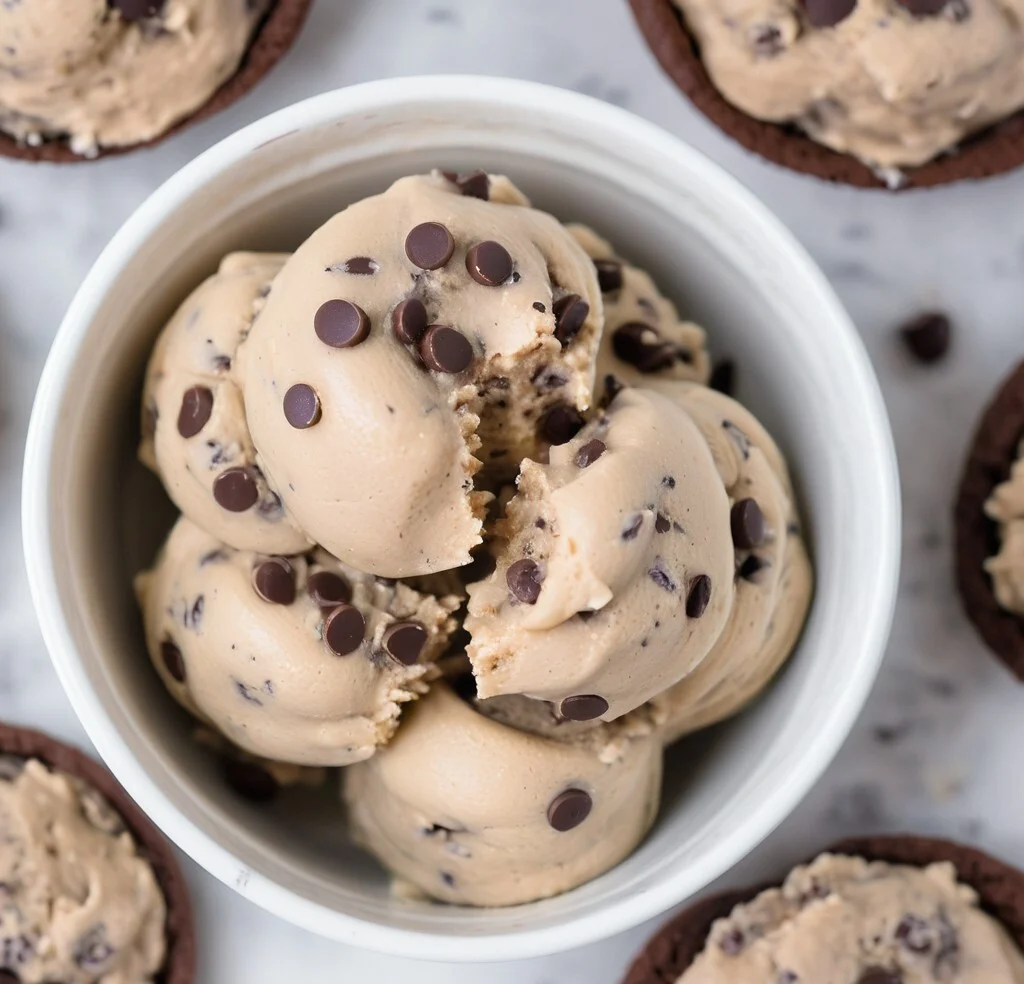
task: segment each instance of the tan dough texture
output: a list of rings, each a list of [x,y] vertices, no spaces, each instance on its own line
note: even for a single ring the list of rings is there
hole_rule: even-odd
[[[121,819],[99,794],[74,777],[51,771],[39,761],[0,756],[0,965],[0,977],[7,968],[26,984],[57,980],[73,984],[143,984],[154,980],[164,961],[166,904],[153,870],[140,853]]]
[[[944,862],[923,869],[825,854],[808,866],[795,868],[781,889],[770,889],[714,924],[705,950],[679,980],[678,984],[763,984],[787,981],[820,984],[853,984],[860,981],[904,981],[908,984],[1019,984],[1024,981],[1024,958],[1001,925],[978,908],[975,891],[957,882],[955,868]],[[872,971],[888,971],[890,976],[866,976]]]
[[[1014,464],[1010,478],[996,488],[986,505],[986,513],[998,524],[1000,544],[1000,551],[986,563],[986,568],[991,575],[997,600],[1002,607],[1012,612],[1024,615],[1024,445],[1022,445],[1021,455]]]
[[[919,166],[950,150],[967,137],[1024,107],[1024,0],[951,0],[939,14],[917,17],[893,0],[858,0],[851,14],[835,26],[812,27],[798,0],[675,0],[701,47],[701,55],[716,86],[731,103],[756,118],[779,122],[794,122],[818,142],[882,170]]]

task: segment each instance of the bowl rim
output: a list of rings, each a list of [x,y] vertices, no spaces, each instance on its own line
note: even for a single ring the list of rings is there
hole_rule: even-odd
[[[257,120],[211,147],[170,177],[132,214],[101,253],[76,294],[60,326],[41,376],[29,425],[22,484],[22,533],[30,590],[44,640],[61,683],[96,750],[141,807],[179,848],[215,877],[270,912],[305,929],[347,944],[403,957],[452,962],[488,962],[535,957],[586,945],[636,926],[699,892],[749,853],[796,808],[837,753],[859,715],[881,664],[895,609],[900,553],[900,495],[895,449],[882,394],[860,336],[822,272],[780,220],[733,176],[679,139],[651,122],[591,97],[535,82],[466,75],[437,75],[368,82],[315,96]],[[354,114],[437,100],[488,105],[567,118],[686,161],[688,172],[728,195],[745,218],[770,237],[836,327],[834,343],[842,348],[849,374],[859,390],[858,418],[870,440],[879,498],[875,530],[879,559],[872,584],[869,618],[860,625],[862,660],[821,734],[807,750],[801,769],[784,778],[764,801],[763,808],[690,865],[630,897],[548,927],[454,937],[378,924],[326,907],[250,870],[245,881],[238,879],[241,862],[179,811],[141,766],[121,732],[114,727],[89,679],[59,601],[49,517],[51,458],[61,405],[89,325],[124,264],[162,221],[213,178],[262,145],[295,131],[333,123]]]

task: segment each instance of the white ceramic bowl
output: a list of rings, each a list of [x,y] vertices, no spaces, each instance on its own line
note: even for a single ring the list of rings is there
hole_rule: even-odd
[[[325,94],[259,121],[206,152],[161,187],[120,230],[92,269],[64,319],[42,378],[30,428],[24,479],[24,540],[34,602],[59,676],[98,751],[136,800],[187,854],[254,902],[308,929],[346,942],[403,955],[450,960],[513,959],[578,946],[629,928],[697,892],[754,848],[798,803],[838,750],[866,698],[883,653],[896,593],[899,512],[896,464],[880,392],[854,329],[821,273],[778,221],[734,180],[678,140],[617,108],[561,90],[498,79],[430,77],[379,82]],[[652,834],[631,858],[598,880],[553,900],[505,910],[479,911],[394,901],[382,870],[345,843],[333,799],[290,797],[269,811],[241,804],[224,788],[213,763],[188,737],[188,722],[164,692],[146,657],[129,577],[150,558],[171,517],[159,488],[134,461],[136,407],[144,363],[158,329],[185,295],[230,248],[291,248],[336,210],[399,177],[435,166],[509,173],[542,208],[592,224],[644,267],[710,332],[713,349],[739,359],[742,397],[779,438],[792,463],[817,564],[817,599],[800,650],[780,680],[749,714],[670,751],[664,806]]]

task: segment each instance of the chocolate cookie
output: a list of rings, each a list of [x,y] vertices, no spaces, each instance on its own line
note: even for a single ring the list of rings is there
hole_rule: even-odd
[[[959,881],[973,888],[980,897],[981,908],[1004,926],[1018,946],[1024,949],[1024,873],[978,850],[952,842],[906,835],[846,839],[829,849],[831,853],[862,857],[870,861],[883,861],[892,864],[922,867],[938,862],[951,862],[956,870]],[[637,957],[627,973],[623,984],[674,984],[701,952],[714,922],[728,915],[736,905],[750,901],[765,889],[761,887],[717,895],[700,901],[680,913],[659,930]]]
[[[744,147],[784,167],[829,181],[865,188],[885,188],[889,186],[875,171],[850,155],[838,153],[810,139],[795,127],[756,119],[729,103],[715,86],[705,69],[697,42],[686,27],[672,0],[630,0],[637,23],[662,68],[705,116]],[[1024,113],[1018,113],[962,143],[954,153],[946,154],[920,167],[906,169],[900,190],[941,185],[967,179],[982,179],[1014,169],[1024,163]]]
[[[152,869],[163,893],[167,908],[166,932],[167,958],[159,978],[162,984],[190,984],[194,980],[196,947],[191,902],[187,886],[169,843],[104,767],[78,750],[39,732],[0,723],[0,753],[27,759],[38,759],[52,769],[80,779],[104,797],[131,831],[140,854],[144,855]],[[0,978],[7,979],[0,970]]]
[[[66,140],[47,140],[36,146],[20,142],[0,131],[0,156],[35,162],[74,163],[124,154],[146,146],[153,146],[191,125],[217,113],[237,101],[259,83],[286,53],[299,35],[313,0],[275,0],[255,32],[246,54],[234,75],[224,83],[202,107],[154,139],[126,146],[101,147],[95,156],[88,156],[75,152]]]
[[[981,418],[965,467],[955,507],[955,559],[957,583],[966,613],[988,646],[1020,679],[1024,682],[1024,619],[1002,608],[995,597],[991,578],[984,566],[986,560],[997,553],[999,548],[997,526],[983,510],[995,487],[1007,479],[1024,433],[1024,361],[1005,381]]]

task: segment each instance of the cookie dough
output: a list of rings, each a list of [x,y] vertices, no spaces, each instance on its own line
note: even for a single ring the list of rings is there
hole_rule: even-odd
[[[470,695],[464,701],[444,682],[408,711],[399,733],[376,757],[345,770],[345,793],[353,837],[396,875],[436,900],[466,905],[505,906],[552,896],[576,887],[611,868],[634,850],[654,820],[660,795],[661,745],[644,710],[611,725],[584,728],[559,721],[549,706],[517,697],[474,703]]]
[[[569,439],[579,428],[592,390],[594,357],[603,320],[601,296],[591,261],[557,219],[529,207],[505,178],[437,174],[400,179],[386,192],[351,205],[312,235],[287,262],[241,350],[248,421],[263,468],[290,513],[313,540],[354,567],[392,578],[431,573],[468,564],[471,549],[481,541],[482,518],[491,495],[514,472],[520,458]]]
[[[152,571],[139,575],[136,586],[144,618],[148,651],[168,690],[187,709],[240,748],[262,758],[308,766],[342,766],[370,757],[396,730],[402,705],[424,694],[435,671],[431,661],[442,652],[455,623],[450,617],[459,600],[425,596],[406,586],[352,570],[320,550],[285,558],[232,550],[183,517],[174,528]]]
[[[74,153],[94,157],[101,148],[134,145],[156,138],[197,110],[236,72],[257,26],[269,6],[269,0],[90,0],[38,0],[0,4],[0,130],[20,141],[34,145],[53,138],[67,139]]]
[[[979,909],[975,891],[957,882],[955,868],[946,862],[918,868],[824,854],[809,866],[795,868],[781,888],[768,890],[714,924],[706,947],[677,984],[763,984],[767,982],[813,982],[817,984],[1017,984],[1024,981],[1024,959],[1001,924]]]
[[[886,0],[675,0],[700,46],[702,58],[715,85],[729,101],[753,117],[781,123],[795,123],[814,140],[837,151],[853,155],[898,184],[898,169],[921,165],[953,149],[966,138],[1024,108],[1024,2],[1020,0]]]
[[[191,293],[161,333],[150,359],[143,392],[141,460],[159,475],[169,496],[183,513],[208,532],[235,548],[270,553],[297,553],[312,545],[287,513],[277,492],[270,487],[259,465],[246,420],[236,353],[287,255],[235,253],[225,257],[216,273]]]
[[[164,962],[166,904],[152,867],[141,854],[123,822],[101,795],[78,779],[49,769],[39,761],[0,755],[0,937],[0,978],[25,982],[61,981],[73,984],[131,984],[154,981]]]
[[[1024,615],[1024,443],[1022,443],[1019,456],[1013,466],[1010,478],[996,488],[985,506],[986,513],[998,524],[1000,547],[998,554],[987,561],[986,569],[991,576],[996,597],[1001,607],[1015,614]]]

